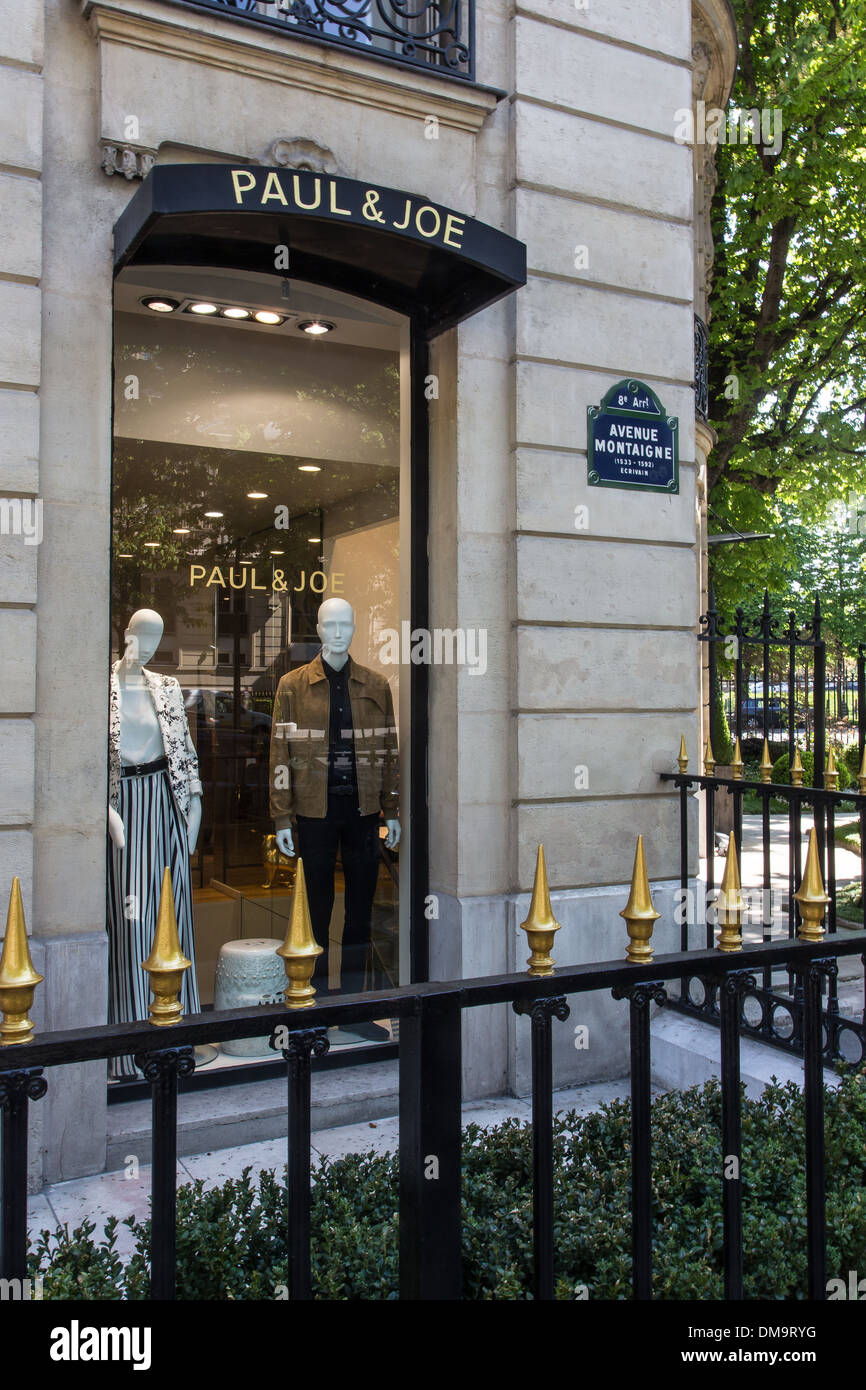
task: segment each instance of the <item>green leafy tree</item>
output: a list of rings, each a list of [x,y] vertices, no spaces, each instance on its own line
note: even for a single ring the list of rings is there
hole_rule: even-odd
[[[719,143],[717,154],[718,182],[712,210],[716,257],[710,324],[710,417],[719,437],[709,467],[713,530],[776,531],[775,541],[717,548],[713,556],[717,589],[737,575],[740,591],[778,587],[787,567],[787,541],[781,504],[795,505],[806,523],[824,517],[828,502],[862,488],[866,455],[866,0],[733,0],[741,46],[732,109],[782,114],[765,121],[756,144],[757,124],[739,123],[749,141]]]

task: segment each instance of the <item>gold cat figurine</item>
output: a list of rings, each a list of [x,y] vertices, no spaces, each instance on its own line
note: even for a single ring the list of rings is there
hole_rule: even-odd
[[[278,848],[275,834],[268,834],[263,839],[263,863],[266,869],[267,881],[262,887],[272,890],[278,882],[293,888],[296,869],[296,859],[285,855]]]

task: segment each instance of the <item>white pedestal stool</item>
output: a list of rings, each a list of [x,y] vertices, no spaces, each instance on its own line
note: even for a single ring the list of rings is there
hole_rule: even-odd
[[[281,1001],[287,984],[283,959],[275,953],[281,940],[266,938],[251,938],[231,941],[222,945],[216,967],[214,1007],[216,1011]],[[239,1057],[278,1057],[268,1046],[269,1037],[265,1035],[261,1037],[223,1041],[220,1045],[224,1054]]]

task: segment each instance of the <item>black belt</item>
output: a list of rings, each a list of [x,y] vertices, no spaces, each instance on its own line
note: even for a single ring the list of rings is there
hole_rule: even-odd
[[[145,776],[168,768],[168,759],[166,755],[160,758],[145,764],[137,765],[123,765],[121,771],[121,776],[125,778],[128,777]]]

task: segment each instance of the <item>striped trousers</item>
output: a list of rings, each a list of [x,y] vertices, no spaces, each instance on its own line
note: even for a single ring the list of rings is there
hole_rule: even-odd
[[[120,778],[118,812],[124,824],[126,844],[122,851],[108,841],[109,1023],[148,1019],[150,995],[149,979],[142,967],[152,948],[158,914],[163,868],[170,868],[181,949],[193,966],[183,974],[181,997],[184,1015],[200,1011],[194,952],[191,880],[186,826],[174,800],[167,770],[163,769],[154,773]],[[109,1075],[115,1079],[129,1079],[140,1076],[130,1056],[111,1059]]]

